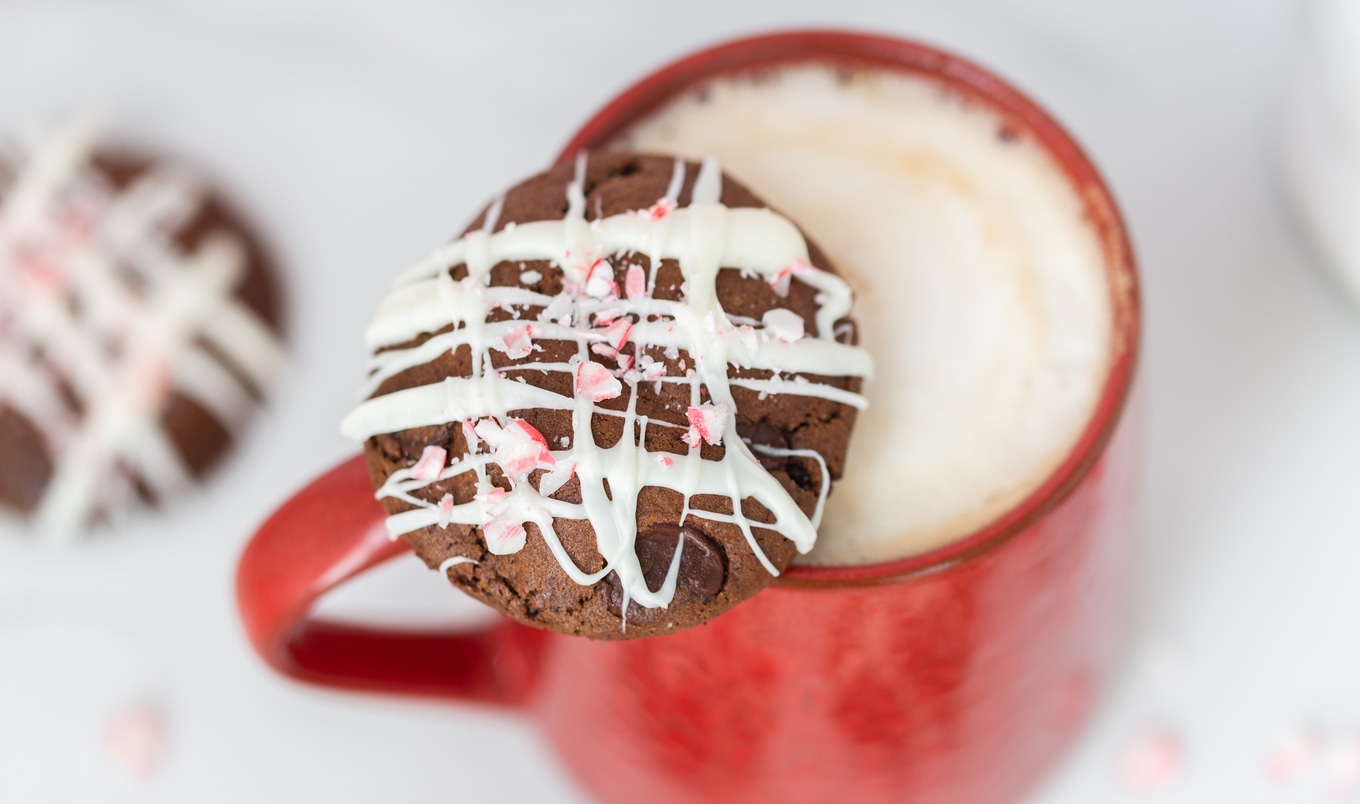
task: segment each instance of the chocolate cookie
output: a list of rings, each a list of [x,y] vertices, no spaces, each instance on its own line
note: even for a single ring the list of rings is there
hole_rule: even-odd
[[[223,200],[184,166],[123,151],[96,148],[92,131],[72,127],[30,148],[0,142],[0,505],[33,519],[43,532],[72,535],[93,520],[115,516],[132,502],[162,502],[204,475],[229,446],[234,433],[281,367],[278,300],[268,261],[254,238]]]
[[[702,166],[666,157],[607,152],[558,166],[513,188],[481,214],[462,237],[403,274],[366,333],[374,355],[363,401],[344,422],[345,434],[364,440],[370,473],[389,514],[389,529],[460,588],[523,623],[604,640],[662,634],[704,622],[757,592],[812,543],[823,503],[842,465],[870,360],[855,344],[849,288],[795,226],[707,161]]]

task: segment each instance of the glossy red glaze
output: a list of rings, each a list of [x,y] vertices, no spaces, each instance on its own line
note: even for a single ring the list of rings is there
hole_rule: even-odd
[[[980,68],[931,48],[899,40],[837,32],[799,32],[737,41],[682,59],[625,91],[585,126],[563,154],[604,144],[665,101],[713,76],[812,60],[922,73],[998,110],[1018,133],[1044,143],[1081,193],[1106,246],[1117,336],[1111,372],[1097,412],[1071,455],[1033,495],[983,529],[940,550],[895,562],[852,568],[795,568],[764,593],[706,625],[668,637],[606,644],[539,632],[505,621],[476,634],[386,633],[308,619],[307,610],[322,592],[405,549],[386,538],[361,457],[352,459],[306,487],[262,525],[241,559],[237,589],[245,628],[260,655],[282,673],[302,680],[342,687],[512,705],[535,716],[580,782],[605,801],[785,801],[1002,802],[1016,800],[1032,787],[1070,742],[1104,676],[1120,629],[1140,444],[1137,422],[1121,415],[1129,397],[1140,331],[1136,272],[1114,201],[1092,166],[1059,126],[1018,92]]]

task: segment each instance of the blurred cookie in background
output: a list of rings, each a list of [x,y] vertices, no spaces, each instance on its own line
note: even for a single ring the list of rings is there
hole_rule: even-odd
[[[270,260],[243,220],[200,175],[178,162],[103,144],[92,126],[70,126],[32,143],[0,139],[0,505],[32,521],[38,531],[56,537],[70,536],[139,504],[166,504],[202,478],[227,450],[283,366],[278,288]]]

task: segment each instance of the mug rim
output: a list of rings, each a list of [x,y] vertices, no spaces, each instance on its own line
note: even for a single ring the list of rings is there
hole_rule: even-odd
[[[1104,254],[1113,320],[1110,362],[1101,395],[1081,434],[1066,456],[1033,491],[984,525],[942,546],[919,554],[884,562],[847,566],[790,565],[774,583],[783,587],[826,588],[892,583],[937,572],[982,558],[1044,518],[1080,486],[1101,457],[1126,409],[1136,371],[1142,328],[1139,281],[1126,226],[1108,185],[1080,146],[1053,117],[1021,91],[983,67],[944,50],[911,40],[846,30],[808,29],[776,32],[734,39],[682,56],[628,86],[583,124],[555,161],[570,159],[579,151],[609,143],[630,126],[704,82],[725,75],[753,73],[798,63],[829,63],[840,67],[903,72],[932,79],[969,100],[986,105],[1018,134],[1030,136],[1046,150],[1081,198],[1087,217],[1095,227]]]

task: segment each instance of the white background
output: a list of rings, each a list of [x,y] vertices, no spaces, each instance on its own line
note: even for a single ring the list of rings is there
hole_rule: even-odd
[[[306,479],[355,450],[335,433],[362,374],[361,330],[392,274],[455,232],[494,191],[544,166],[588,114],[633,79],[684,52],[726,37],[780,27],[835,24],[923,38],[971,56],[1014,80],[1066,123],[1106,173],[1128,216],[1146,283],[1148,338],[1142,376],[1151,410],[1143,537],[1129,656],[1079,745],[1034,799],[1042,804],[1120,801],[1256,802],[1332,800],[1319,771],[1285,787],[1266,780],[1263,758],[1284,731],[1303,723],[1327,740],[1360,731],[1360,314],[1323,275],[1290,224],[1274,158],[1297,8],[1286,0],[938,2],[621,3],[373,4],[278,2],[94,3],[0,0],[0,128],[11,129],[95,109],[130,139],[187,155],[210,170],[260,222],[286,269],[295,370],[234,456],[203,493],[68,550],[41,547],[11,521],[0,522],[0,801],[583,801],[528,722],[487,711],[330,693],[277,679],[249,651],[234,616],[234,560],[255,524]],[[412,560],[368,578],[330,607],[371,617],[474,620],[485,615]],[[153,776],[139,780],[108,760],[99,743],[108,716],[143,699],[165,715],[165,758]],[[1185,760],[1167,787],[1147,796],[1130,792],[1117,771],[1130,743],[1156,726],[1180,736]]]

